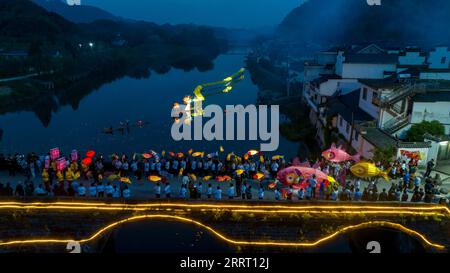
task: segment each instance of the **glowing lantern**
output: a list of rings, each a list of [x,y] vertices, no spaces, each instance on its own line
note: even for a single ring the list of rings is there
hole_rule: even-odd
[[[60,158],[56,160],[56,166],[58,171],[61,171],[65,169],[66,167],[66,159],[64,158]]]
[[[82,161],[82,164],[88,166],[92,163],[92,158],[88,157],[86,159],[85,157]]]
[[[72,149],[71,156],[71,161],[77,161],[78,159],[78,151],[74,149],[73,151]]]
[[[60,156],[60,152],[59,148],[54,148],[50,150],[50,156],[51,160],[55,160],[59,158]]]
[[[95,155],[95,151],[90,150],[86,153],[86,157],[91,158],[93,158]]]
[[[151,155],[147,153],[143,153],[145,154],[142,154],[142,157],[147,159],[151,158]]]

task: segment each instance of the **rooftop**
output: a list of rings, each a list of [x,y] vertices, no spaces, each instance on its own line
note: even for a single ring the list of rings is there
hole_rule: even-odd
[[[395,77],[388,77],[390,78],[380,79],[360,79],[359,82],[376,90],[385,89],[392,89],[400,86],[404,84],[400,82],[399,82],[397,78]]]
[[[450,102],[450,91],[431,91],[433,92],[419,93],[415,94],[414,98],[413,96],[413,101],[416,102],[431,102],[446,101]]]
[[[346,54],[345,57],[345,63],[350,63],[369,64],[397,64],[398,62],[398,55],[394,54]]]
[[[391,136],[381,130],[381,129],[373,127],[366,127],[360,126],[359,128],[357,127],[358,130],[363,137],[365,139],[376,147],[395,147],[397,143],[397,141]]]
[[[359,107],[360,89],[351,92],[345,95],[334,97],[327,102],[329,106],[326,114],[333,116],[337,115],[341,115],[343,119],[349,122],[353,121],[354,123],[369,121],[373,120],[373,117],[372,117],[361,109]]]

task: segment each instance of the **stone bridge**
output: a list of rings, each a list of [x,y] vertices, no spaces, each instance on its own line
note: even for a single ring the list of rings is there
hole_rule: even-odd
[[[447,252],[450,245],[450,210],[447,206],[432,204],[393,203],[378,202],[374,203],[355,202],[351,203],[331,202],[254,202],[228,201],[214,202],[177,200],[141,201],[136,200],[121,202],[109,200],[69,199],[53,199],[32,199],[10,200],[0,199],[0,252],[64,252],[68,243],[79,244],[83,252],[101,252],[113,231],[132,222],[145,221],[156,221],[179,222],[207,233],[239,252],[308,252],[324,245],[338,237],[361,229],[380,228],[398,231],[411,237],[422,245],[428,252]]]

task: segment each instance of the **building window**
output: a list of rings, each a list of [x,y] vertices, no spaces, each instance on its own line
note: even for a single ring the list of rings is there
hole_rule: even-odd
[[[349,133],[350,129],[350,125],[348,122],[346,125],[346,132]]]
[[[363,100],[367,100],[367,95],[368,91],[367,88],[364,87],[363,90]]]
[[[372,104],[377,105],[375,106],[379,106],[380,102],[379,104],[378,95],[378,93],[377,92],[373,92],[372,95]]]
[[[342,127],[343,125],[343,119],[340,115],[339,120],[339,126]]]
[[[442,57],[441,60],[441,64],[445,64],[446,62],[446,57]]]

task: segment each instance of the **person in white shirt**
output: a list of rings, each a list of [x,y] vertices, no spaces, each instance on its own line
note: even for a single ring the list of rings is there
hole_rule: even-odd
[[[217,200],[221,200],[222,198],[222,191],[220,187],[221,186],[217,186],[217,188],[214,194],[215,195],[215,199]]]
[[[96,183],[92,183],[89,187],[88,190],[90,198],[91,197],[96,197],[97,195],[97,188],[95,184]]]
[[[228,190],[228,197],[229,199],[233,199],[235,195],[235,188],[233,184],[231,182]]]
[[[115,185],[113,187],[113,193],[112,197],[115,198],[119,198],[121,197],[121,193],[119,188]]]
[[[86,195],[86,189],[84,185],[85,184],[80,184],[80,185],[77,190],[78,192],[78,196],[81,197],[85,197]]]
[[[275,189],[274,193],[275,199],[276,200],[278,200],[276,201],[280,200],[281,195],[279,190],[276,188]]]
[[[129,188],[127,187],[129,186],[125,186],[125,189],[123,191],[123,197],[127,199],[131,197],[131,192]]]
[[[246,183],[242,183],[241,186],[241,193],[242,199],[246,199],[246,193],[247,187]]]
[[[44,189],[42,184],[40,184],[35,190],[35,194],[38,196],[43,196],[47,195],[46,191]]]
[[[258,196],[259,200],[263,200],[264,198],[264,194],[265,194],[264,190],[262,186],[260,186],[258,192]]]
[[[107,197],[111,198],[114,190],[110,182],[109,181],[105,187],[105,192]]]
[[[97,186],[97,191],[98,197],[104,197],[104,194],[105,188],[103,184],[103,183],[100,182]]]
[[[181,189],[180,190],[180,198],[186,199],[187,197],[187,190],[186,185],[182,185]]]
[[[210,199],[211,199],[213,191],[212,185],[210,184],[208,184],[207,194],[207,198]]]
[[[170,198],[171,196],[171,188],[170,183],[166,183],[166,185],[164,189],[164,191],[166,198]]]
[[[338,195],[338,189],[336,189],[332,190],[332,191],[330,199],[333,201],[337,201]]]
[[[201,199],[202,195],[203,187],[202,182],[199,182],[197,189],[197,194],[199,199]]]
[[[158,198],[162,197],[161,196],[161,186],[159,182],[158,182],[154,188],[155,197]]]
[[[189,180],[190,180],[188,176],[186,175],[185,174],[182,178],[182,185],[188,185],[189,184]]]

